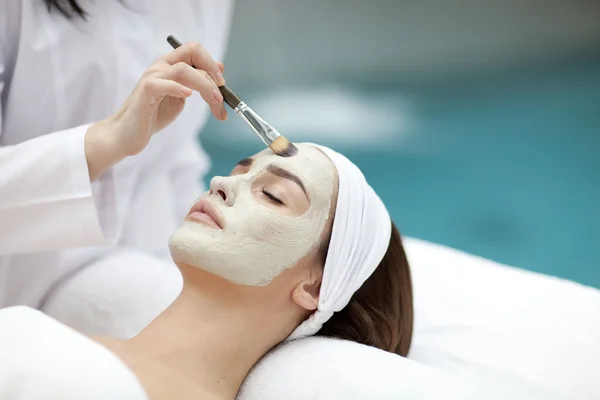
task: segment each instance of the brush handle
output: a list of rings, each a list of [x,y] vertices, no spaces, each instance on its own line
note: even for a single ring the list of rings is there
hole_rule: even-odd
[[[238,96],[225,85],[218,87],[220,91],[223,96],[224,102],[230,106],[231,108],[235,110],[242,101],[241,100]]]
[[[241,103],[241,99],[230,89],[225,85],[218,87],[223,97],[225,103],[229,105],[233,109],[235,110],[237,106]],[[175,50],[183,44],[172,35],[169,35],[166,40]]]
[[[182,43],[172,35],[169,35],[166,40],[174,49],[176,49],[182,45]]]

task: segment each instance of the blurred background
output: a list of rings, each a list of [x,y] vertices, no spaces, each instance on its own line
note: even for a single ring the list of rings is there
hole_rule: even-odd
[[[255,0],[237,2],[228,55],[225,60],[227,84],[292,141],[314,141],[337,148],[357,164],[387,205],[402,234],[436,242],[517,267],[562,277],[600,288],[600,58],[600,0],[496,0],[492,1],[402,0]],[[202,133],[202,142],[212,158],[212,174],[228,174],[235,162],[263,148],[252,132],[236,117],[222,123],[212,119]]]

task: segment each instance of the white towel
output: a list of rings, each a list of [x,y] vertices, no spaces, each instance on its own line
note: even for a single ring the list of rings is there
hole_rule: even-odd
[[[269,354],[255,367],[246,380],[238,396],[238,400],[339,400],[397,400],[401,399],[422,400],[438,399],[459,400],[501,399],[491,394],[487,393],[465,381],[444,372],[396,355],[363,345],[351,342],[320,337],[313,337],[286,342]]]
[[[0,399],[13,400],[78,400],[82,399],[91,400],[149,400],[136,377],[120,359],[106,348],[36,310],[21,306],[0,310]]]

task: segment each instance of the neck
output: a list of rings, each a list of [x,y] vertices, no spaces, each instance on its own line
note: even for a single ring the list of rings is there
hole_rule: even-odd
[[[182,292],[175,302],[137,336],[130,340],[132,347],[145,357],[164,364],[195,382],[208,391],[222,398],[234,398],[249,371],[260,358],[275,345],[285,338],[289,332],[281,329],[281,320],[277,321],[273,314],[260,309],[263,305],[252,301],[252,288],[245,288],[234,290],[226,286],[230,284],[206,275],[199,280],[184,279],[184,286]],[[202,282],[201,287],[189,282]]]

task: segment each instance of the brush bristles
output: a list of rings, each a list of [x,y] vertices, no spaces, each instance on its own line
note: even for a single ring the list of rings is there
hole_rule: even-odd
[[[283,157],[290,157],[295,156],[298,152],[298,148],[295,146],[284,137],[279,135],[269,146],[272,151],[276,154]]]

